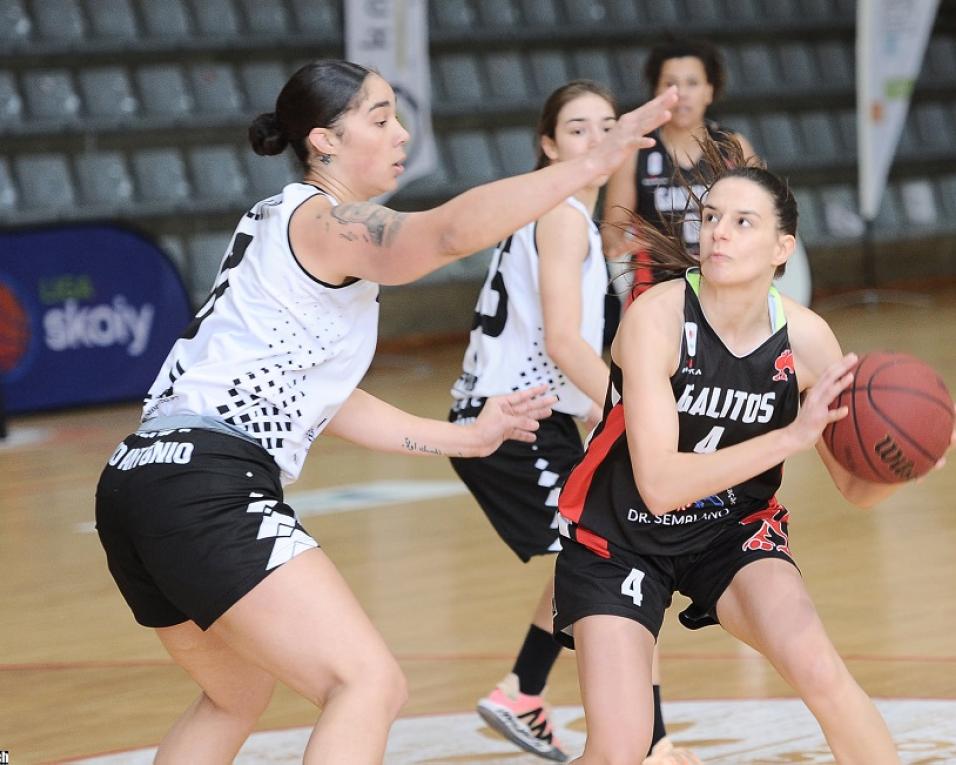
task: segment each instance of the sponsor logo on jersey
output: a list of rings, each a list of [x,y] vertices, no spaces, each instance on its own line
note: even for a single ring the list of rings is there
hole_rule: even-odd
[[[788,348],[780,353],[774,362],[774,368],[776,371],[772,378],[773,381],[787,381],[788,375],[795,375],[795,367],[794,358],[792,350]]]
[[[772,391],[763,393],[750,393],[733,389],[705,386],[695,392],[695,384],[687,383],[677,403],[678,413],[684,413],[694,416],[704,416],[716,419],[724,419],[746,423],[769,423],[774,415],[776,394]]]
[[[663,171],[664,166],[663,156],[659,151],[651,151],[647,157],[647,173],[650,175],[660,175]]]

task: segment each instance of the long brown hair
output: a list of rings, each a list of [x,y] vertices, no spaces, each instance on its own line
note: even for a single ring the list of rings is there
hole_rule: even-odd
[[[688,194],[683,216],[662,216],[663,231],[634,211],[629,211],[630,221],[624,224],[603,223],[624,229],[633,242],[633,250],[647,253],[659,282],[680,276],[688,268],[699,264],[683,242],[681,228],[686,217],[699,220],[703,199],[713,186],[722,179],[732,177],[744,178],[760,185],[772,197],[778,231],[796,236],[798,217],[797,203],[787,181],[767,170],[763,162],[753,157],[746,157],[740,142],[731,133],[720,133],[715,137],[708,134],[697,140],[703,154],[689,178],[686,170],[682,173],[676,169],[671,184],[681,188]],[[775,276],[782,276],[786,268],[784,264],[777,268]]]

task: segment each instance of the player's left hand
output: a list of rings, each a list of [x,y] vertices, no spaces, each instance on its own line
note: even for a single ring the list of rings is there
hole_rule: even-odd
[[[552,411],[551,407],[558,399],[552,395],[545,395],[548,385],[540,385],[535,387],[509,394],[489,397],[473,426],[478,433],[481,445],[479,456],[486,456],[496,450],[503,441],[511,439],[531,443],[536,440],[535,431],[539,428],[538,421],[551,415]]]

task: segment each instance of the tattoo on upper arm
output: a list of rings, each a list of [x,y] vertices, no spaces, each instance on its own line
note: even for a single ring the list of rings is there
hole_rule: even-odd
[[[363,202],[338,205],[331,209],[331,214],[334,219],[345,226],[357,224],[365,227],[367,239],[372,243],[379,246],[390,246],[398,232],[406,215],[372,203]],[[352,240],[354,236],[353,232],[344,231],[340,235],[347,239]]]

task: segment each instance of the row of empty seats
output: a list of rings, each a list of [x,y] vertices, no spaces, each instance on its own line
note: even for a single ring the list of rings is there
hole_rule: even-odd
[[[341,35],[342,12],[340,0],[0,0],[0,45],[23,49],[28,46],[45,45],[47,50],[94,43],[128,46],[152,43],[159,47],[195,39],[206,42],[226,40],[233,44],[242,39],[247,43],[257,37],[269,39],[289,35],[309,36],[317,40],[339,40]]]
[[[934,180],[916,179],[889,184],[877,221],[878,229],[913,235],[942,230],[956,231],[956,173]],[[809,245],[857,241],[863,232],[863,221],[859,218],[856,190],[848,185],[828,185],[818,188],[796,188],[795,192],[800,210],[800,235]],[[170,235],[161,237],[160,243],[171,256],[193,287],[193,299],[198,305],[209,290],[232,235],[231,229],[187,235]],[[476,257],[465,259],[435,273],[428,280],[434,282],[470,279],[479,280],[485,275],[486,259]]]
[[[0,67],[0,129],[28,132],[69,127],[78,130],[130,124],[140,120],[145,128],[213,117],[235,119],[274,107],[275,97],[297,63],[280,61],[255,61],[233,64],[206,60],[192,64],[154,63],[131,66],[94,66],[35,68],[19,71]],[[511,108],[526,110],[529,103],[543,99],[552,89],[575,77],[587,77],[609,85],[624,100],[643,96],[642,68],[647,49],[633,48],[610,49],[588,48],[567,52],[551,50],[443,54],[432,59],[433,100],[436,115],[451,115],[469,107],[485,113]],[[785,86],[790,96],[852,87],[852,49],[838,42],[813,44],[788,43],[778,46],[751,44],[726,50],[729,95],[752,96],[758,93],[777,93]],[[949,85],[956,87],[956,39],[946,36],[934,40],[935,55],[924,68],[924,79],[947,76]]]

